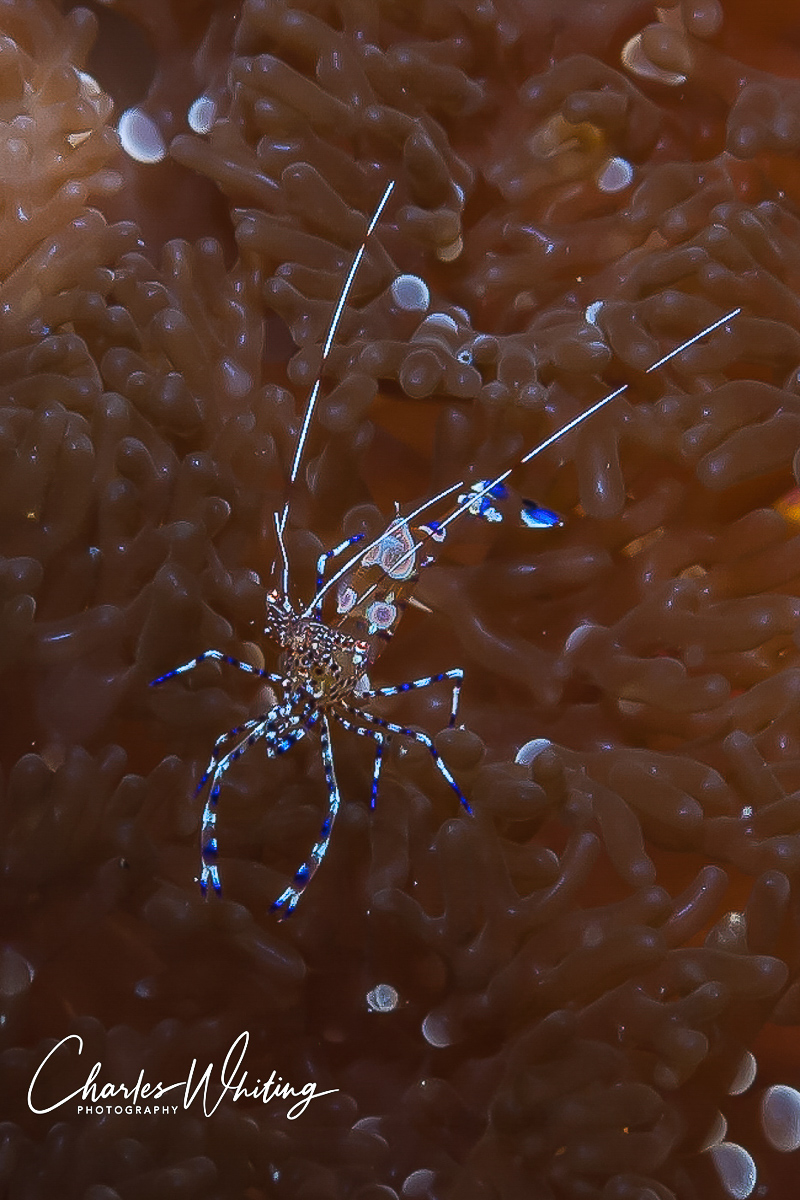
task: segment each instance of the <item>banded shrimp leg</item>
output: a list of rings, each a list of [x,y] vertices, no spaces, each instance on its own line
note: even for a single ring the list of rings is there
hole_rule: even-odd
[[[296,872],[292,882],[271,906],[271,911],[280,913],[282,918],[290,916],[296,907],[305,889],[322,863],[329,845],[334,822],[340,806],[340,793],[336,779],[327,714],[321,713],[322,727],[320,732],[321,750],[329,797],[328,810],[320,830],[319,838],[312,848],[309,857]],[[344,705],[344,709],[367,724],[357,724],[335,708],[331,710],[334,717],[347,730],[359,736],[368,737],[377,742],[372,787],[371,808],[375,808],[385,745],[390,733],[401,735],[426,746],[431,753],[437,766],[458,797],[467,812],[472,816],[472,810],[455,780],[428,736],[395,723],[386,721],[351,705]],[[396,688],[380,689],[374,694],[392,694],[396,691],[409,690],[412,685],[401,685]],[[424,686],[433,680],[418,681],[417,686]],[[440,678],[451,677],[454,672],[442,673]],[[382,728],[369,728],[374,723]]]
[[[380,723],[386,731],[356,725],[335,708],[332,713],[343,727],[358,735],[372,737],[377,743],[376,757],[373,775],[370,805],[372,811],[376,807],[382,758],[392,733],[407,737],[427,746],[431,751],[438,767],[447,781],[454,789],[465,809],[471,814],[471,808],[427,735],[417,733],[402,726],[389,723],[359,707],[347,705],[348,711],[371,723]],[[364,690],[357,695],[360,702],[375,698],[393,696],[435,685],[440,682],[451,681],[453,685],[448,729],[455,726],[461,687],[464,677],[463,668],[454,668],[434,675],[379,688]]]
[[[348,731],[360,736],[373,738],[377,744],[371,792],[370,809],[375,810],[383,755],[392,733],[408,738],[426,746],[431,752],[438,767],[447,781],[454,789],[464,807],[471,814],[472,810],[429,737],[395,723],[388,722],[358,707],[347,705],[347,711],[369,723],[365,725],[357,725],[336,708],[332,710],[335,719]],[[453,680],[453,696],[448,728],[452,728],[455,724],[460,689],[464,675],[463,668],[454,668],[435,675],[384,687],[365,691],[359,694],[359,700],[397,695],[448,680]],[[381,729],[368,727],[373,723],[381,725]]]
[[[174,677],[191,671],[208,659],[225,663],[233,666],[247,673],[278,683],[283,682],[283,677],[279,674],[267,671],[244,662],[219,650],[211,649],[203,652],[194,658],[149,682],[149,686],[155,687]]]
[[[261,669],[216,649],[211,649],[204,652],[176,668],[151,681],[149,686],[155,687],[172,678],[191,671],[207,660],[218,661],[235,667],[244,672],[280,685],[285,688],[286,681],[281,674]],[[230,739],[247,730],[254,728],[267,718],[268,713],[248,721],[227,731],[219,736],[215,742],[208,765],[196,787],[194,795],[198,795],[209,778],[220,757],[219,751]]]
[[[317,842],[313,846],[308,857],[295,873],[292,882],[270,906],[270,911],[279,913],[279,919],[284,919],[292,914],[307,886],[323,861],[329,845],[334,822],[340,806],[340,794],[335,772],[327,713],[317,711],[321,719],[320,736],[321,754],[328,793],[328,809],[322,824]]]
[[[473,811],[467,799],[446,764],[442,756],[436,748],[432,738],[427,734],[385,719],[353,705],[345,704],[343,706],[347,712],[370,725],[377,726],[388,734],[399,735],[426,747],[433,758],[436,767],[453,790],[467,813],[472,816]],[[428,681],[421,681],[420,686],[425,686]],[[341,719],[336,712],[337,719]],[[451,673],[443,673],[443,676]]]
[[[376,743],[376,750],[373,768],[373,776],[371,790],[370,809],[374,810],[376,806],[381,771],[385,747],[388,741],[388,735],[379,730],[358,726],[334,708],[332,712],[336,720],[347,730],[359,736],[372,738]]]
[[[447,680],[452,681],[452,693],[450,713],[447,728],[453,728],[456,721],[461,689],[464,677],[464,668],[453,668],[443,672],[409,681],[374,689],[365,690],[359,694],[359,698],[363,700],[380,697],[397,695],[410,691],[425,688]]]
[[[197,791],[210,775],[211,782],[201,821],[201,870],[200,883],[201,891],[206,894],[209,882],[217,895],[222,891],[216,860],[218,850],[216,831],[217,805],[223,776],[230,766],[262,738],[266,742],[265,751],[268,758],[283,754],[304,737],[319,715],[309,703],[299,712],[292,712],[291,697],[281,704],[276,705],[266,714],[239,727],[239,731],[248,730],[247,735],[231,750],[217,761],[212,770],[210,765]]]

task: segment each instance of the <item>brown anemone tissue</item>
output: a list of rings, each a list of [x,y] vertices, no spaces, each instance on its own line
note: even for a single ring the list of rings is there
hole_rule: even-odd
[[[800,501],[791,472],[800,437],[800,55],[788,5],[514,0],[99,0],[93,10],[35,0],[0,2],[0,547],[3,783],[0,984],[0,1191],[11,1200],[350,1200],[782,1200],[796,1194],[800,1115],[800,658]],[[283,504],[296,439],[334,306],[388,181],[396,187],[370,238],[328,359],[286,530],[293,599],[309,601],[319,553],[462,480],[492,477],[617,386],[626,393],[511,476],[510,489],[561,514],[557,529],[460,519],[418,584],[418,600],[371,674],[377,686],[464,667],[459,726],[448,731],[446,688],[376,702],[375,712],[431,733],[475,812],[464,814],[423,745],[391,741],[375,813],[370,813],[371,744],[336,727],[333,747],[343,800],[328,855],[291,919],[279,923],[269,908],[311,849],[327,799],[317,730],[277,759],[257,743],[226,773],[218,807],[220,898],[205,902],[197,888],[201,775],[217,737],[275,702],[262,682],[212,660],[153,689],[149,682],[209,648],[276,670],[262,622],[276,554],[272,513]],[[651,363],[737,307],[741,312],[653,373]]]

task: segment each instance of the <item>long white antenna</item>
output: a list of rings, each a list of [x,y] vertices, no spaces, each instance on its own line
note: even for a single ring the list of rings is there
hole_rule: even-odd
[[[625,384],[604,397],[561,427],[537,445],[518,461],[484,486],[479,492],[471,491],[462,504],[457,505],[449,515],[437,524],[435,529],[413,544],[397,562],[395,566],[399,566],[415,553],[429,539],[443,530],[478,501],[507,479],[518,467],[532,460],[627,390],[629,385]],[[741,313],[741,308],[737,307],[662,357],[645,370],[644,374],[652,373],[667,362]],[[310,616],[324,594],[371,549],[380,543],[382,535],[362,548],[330,578],[314,598],[314,603],[302,615]],[[426,502],[413,511],[405,520],[410,521],[465,484],[459,482]],[[357,599],[362,602],[379,585],[375,584]]]
[[[504,482],[516,468],[529,462],[624,392],[630,386],[625,384],[596,403],[580,414],[536,446],[516,463],[487,484],[480,492],[472,493],[468,501],[459,506],[437,526],[439,530],[444,529],[475,502],[490,492],[498,485]],[[741,308],[736,308],[692,337],[651,365],[644,373],[649,374],[736,316],[741,312]],[[406,554],[410,554],[414,551],[410,550]]]
[[[282,580],[282,595],[288,596],[289,563],[283,535],[283,528],[280,521],[279,515],[276,511],[273,515],[277,539],[283,563]]]
[[[340,320],[343,313],[369,238],[380,218],[396,183],[392,180],[387,186],[367,228],[364,238],[354,258],[332,316],[323,348],[319,372],[310,393],[296,447],[289,478],[289,488],[295,482],[299,469],[307,436],[319,394],[323,367],[332,347]],[[285,529],[290,503],[289,493],[278,523],[280,532]]]

